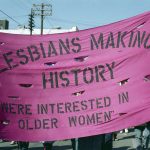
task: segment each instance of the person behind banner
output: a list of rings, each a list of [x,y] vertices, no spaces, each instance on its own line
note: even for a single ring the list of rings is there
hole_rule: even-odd
[[[17,143],[18,145],[18,150],[28,150],[29,146],[29,142],[18,141]]]
[[[43,143],[42,141],[44,149],[42,150],[52,150],[52,147],[54,142],[52,141],[44,141]]]
[[[29,142],[23,142],[19,141],[18,143],[17,141],[18,146],[18,150],[28,150],[29,146]],[[48,141],[44,141],[43,143],[42,141],[44,149],[42,150],[52,150],[52,144],[55,142]]]
[[[78,138],[78,143],[77,150],[105,150],[105,135],[103,134],[99,135],[96,135],[85,137]],[[109,150],[108,148],[107,150]]]
[[[53,145],[54,141],[44,141],[42,142],[43,144],[44,149],[42,150],[52,150]],[[76,139],[71,139],[72,147],[73,150],[76,150]]]
[[[117,135],[118,132],[117,131],[112,133],[113,137],[113,141],[117,141],[118,140]]]
[[[135,146],[136,150],[144,150],[148,149],[149,140],[150,134],[150,122],[147,123],[137,126],[136,125],[134,129],[135,133]]]

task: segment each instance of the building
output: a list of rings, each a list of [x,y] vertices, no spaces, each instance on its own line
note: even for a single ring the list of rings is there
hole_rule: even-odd
[[[0,30],[5,30],[9,29],[9,21],[7,20],[0,20]]]

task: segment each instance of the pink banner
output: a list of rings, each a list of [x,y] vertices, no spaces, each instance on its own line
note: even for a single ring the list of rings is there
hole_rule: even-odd
[[[49,141],[67,139],[87,136],[116,131],[125,128],[141,124],[150,120],[150,55],[150,12],[149,12],[121,21],[111,24],[95,28],[80,31],[61,34],[45,35],[32,35],[34,36],[0,33],[0,138],[18,141]]]

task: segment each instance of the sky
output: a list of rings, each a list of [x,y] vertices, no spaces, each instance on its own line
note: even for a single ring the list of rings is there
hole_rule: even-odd
[[[33,4],[51,4],[52,6],[52,16],[48,16],[44,18],[44,28],[49,28],[47,29],[60,27],[63,29],[69,29],[73,27],[74,26],[76,26],[81,30],[95,27],[100,26],[118,21],[137,15],[145,12],[150,11],[150,0],[0,0],[0,20],[7,19],[9,22],[9,28],[11,29],[15,29],[19,27],[19,25],[28,27],[28,16],[31,12],[31,8],[33,8]],[[35,28],[40,28],[40,16],[35,16]]]

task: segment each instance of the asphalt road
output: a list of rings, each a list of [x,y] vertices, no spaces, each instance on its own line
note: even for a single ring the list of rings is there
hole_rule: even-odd
[[[129,131],[129,133],[118,133],[117,139],[118,139],[117,141],[113,141],[113,150],[134,150],[134,133],[133,131]],[[72,150],[71,143],[70,139],[65,141],[58,141],[53,144],[53,150]],[[3,142],[1,143],[0,144],[0,150],[17,150],[17,145],[10,145],[10,142]],[[43,148],[42,143],[30,143],[29,150],[43,150]]]

